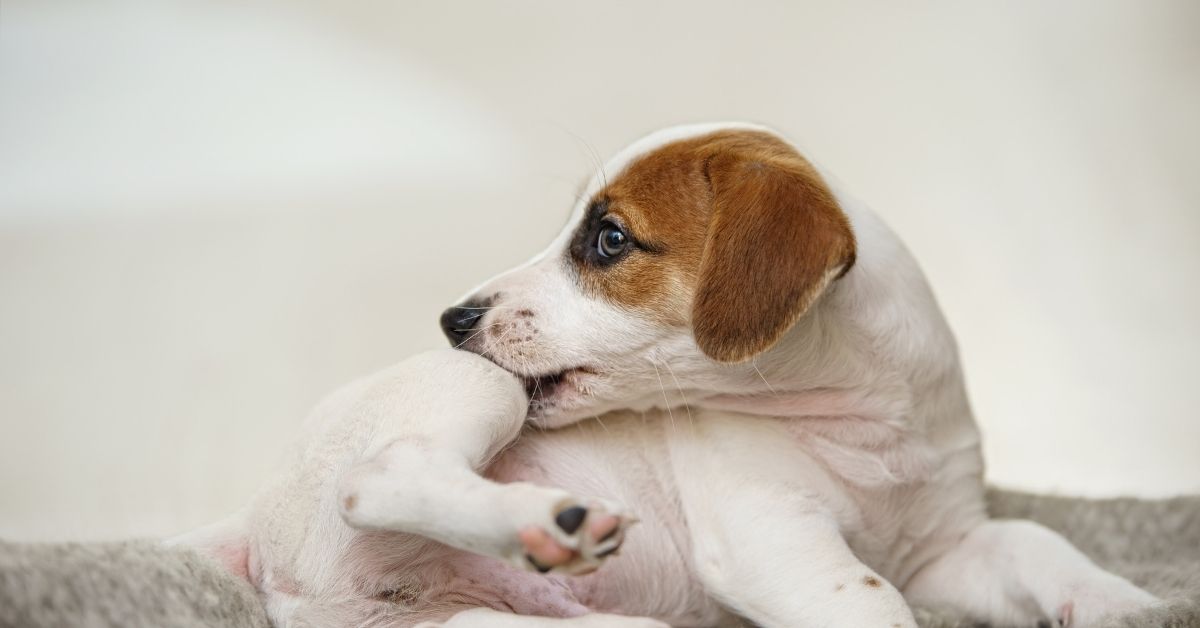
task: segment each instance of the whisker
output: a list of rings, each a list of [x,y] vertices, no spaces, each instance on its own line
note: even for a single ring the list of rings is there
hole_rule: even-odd
[[[777,396],[778,394],[772,386],[771,386],[757,366],[754,359],[750,361],[751,365],[772,394],[773,395]]]
[[[664,360],[663,365],[668,371],[670,376],[674,381],[683,401],[688,414],[689,424],[693,430],[695,429],[692,412],[681,385],[679,381],[676,377],[667,360]]]
[[[673,434],[675,430],[675,424],[673,414],[666,391],[657,366],[653,359],[648,358],[654,368],[661,388],[665,406],[668,412]]]
[[[540,391],[540,381],[535,379],[534,382],[534,389],[530,395],[527,405],[527,413],[532,406],[534,399]],[[521,355],[515,356],[520,360],[523,372],[530,372],[528,359]],[[540,432],[544,432],[545,428],[535,423],[527,423],[527,425],[531,425]]]
[[[586,198],[584,194],[587,190],[581,187],[580,188],[572,192],[576,205],[582,203]]]
[[[534,378],[534,389],[530,394],[527,406],[527,412],[532,406],[535,398],[540,392],[540,380]],[[531,372],[528,358],[522,355],[515,356],[520,360],[523,373],[524,372]],[[544,426],[533,423],[527,423],[531,425],[540,432],[544,432],[547,430]]]
[[[601,177],[604,189],[608,187],[606,175],[603,162],[598,152],[586,139],[564,127],[559,127],[564,131],[570,135],[584,146],[589,156],[595,164],[597,170]]]
[[[506,336],[516,329],[515,324],[495,339],[494,344],[498,343],[503,340]],[[485,357],[488,357],[489,352],[485,349],[481,349],[480,354]],[[497,358],[493,352],[490,357],[493,359]]]
[[[478,330],[470,336],[454,346],[456,349],[460,348],[467,343],[483,332],[497,326],[501,323],[494,323]]]

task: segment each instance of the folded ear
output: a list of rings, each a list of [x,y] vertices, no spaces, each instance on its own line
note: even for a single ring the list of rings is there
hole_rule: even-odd
[[[831,281],[848,271],[855,261],[856,243],[847,218],[815,169],[792,148],[776,140],[761,147],[742,145],[718,149],[706,162],[706,175],[711,186],[712,204],[708,234],[701,260],[692,314],[694,338],[702,351],[716,361],[742,362],[772,347],[818,298]]]

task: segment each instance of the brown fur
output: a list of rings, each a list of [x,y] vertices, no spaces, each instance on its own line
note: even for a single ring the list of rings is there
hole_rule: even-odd
[[[818,297],[837,272],[845,273],[855,261],[855,241],[847,218],[814,168],[790,146],[767,132],[722,131],[665,145],[635,160],[595,197],[607,202],[607,215],[624,225],[633,238],[646,246],[609,267],[580,267],[580,276],[587,289],[616,303],[640,310],[667,324],[691,325],[698,345],[709,357],[726,362],[743,361],[771,347]]]

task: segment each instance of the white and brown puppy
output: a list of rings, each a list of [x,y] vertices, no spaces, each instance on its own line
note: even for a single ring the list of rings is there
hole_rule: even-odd
[[[1104,615],[1153,604],[1153,596],[1100,569],[1056,534],[1031,522],[987,520],[978,434],[967,402],[953,338],[917,265],[891,232],[863,205],[836,188],[789,144],[761,126],[724,124],[668,128],[632,144],[591,180],[569,226],[543,254],[482,286],[441,320],[453,343],[491,360],[450,351],[423,356],[343,391],[317,410],[292,469],[234,524],[200,533],[191,540],[216,548],[260,588],[278,625],[459,626],[647,626],[658,620],[677,626],[739,625],[743,618],[762,626],[914,626],[907,602],[953,608],[993,624],[1090,626]],[[516,440],[527,401],[508,371],[519,378],[530,396],[528,421],[537,427]],[[596,567],[623,542],[621,556],[588,575]]]

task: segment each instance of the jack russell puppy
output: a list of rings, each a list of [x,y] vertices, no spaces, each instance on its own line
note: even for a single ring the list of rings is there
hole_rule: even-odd
[[[567,227],[542,255],[480,287],[441,318],[455,348],[420,355],[337,392],[313,411],[289,467],[237,517],[179,539],[210,551],[259,589],[274,623],[281,627],[614,628],[713,626],[907,628],[916,625],[908,604],[950,608],[992,625],[1093,627],[1104,616],[1154,604],[1153,596],[1098,567],[1057,534],[1033,522],[987,519],[980,440],[967,399],[953,337],[916,262],[874,213],[841,190],[776,133],[755,125],[721,124],[674,127],[654,133],[623,150],[590,181]]]

